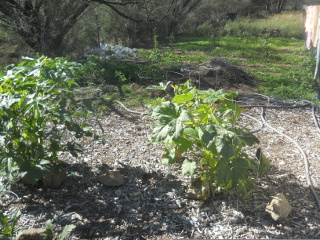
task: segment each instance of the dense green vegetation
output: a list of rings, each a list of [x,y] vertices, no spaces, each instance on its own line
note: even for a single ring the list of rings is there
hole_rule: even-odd
[[[90,132],[85,132],[75,123],[71,122],[72,113],[66,111],[65,107],[75,103],[73,89],[81,87],[97,87],[101,89],[109,85],[115,85],[115,92],[104,91],[102,96],[121,100],[130,105],[147,105],[151,100],[151,94],[145,90],[146,86],[156,82],[171,80],[165,72],[169,70],[176,70],[178,66],[185,65],[193,66],[212,58],[223,58],[235,65],[239,66],[262,82],[256,91],[282,99],[306,99],[315,101],[318,84],[313,78],[313,71],[315,62],[310,52],[305,51],[304,40],[291,37],[279,36],[272,36],[272,29],[267,29],[268,25],[274,27],[274,18],[270,18],[271,24],[267,25],[268,19],[263,26],[260,19],[255,26],[261,30],[256,36],[248,36],[247,31],[241,36],[228,34],[194,37],[179,36],[168,44],[159,41],[156,34],[153,40],[153,49],[138,49],[138,53],[135,59],[147,63],[142,65],[133,62],[120,61],[115,58],[103,59],[97,56],[90,56],[74,62],[61,58],[53,59],[41,58],[25,60],[16,67],[8,67],[7,73],[3,73],[1,78],[2,116],[2,138],[6,138],[2,153],[3,168],[10,175],[16,171],[30,180],[34,182],[57,163],[57,152],[67,148],[74,149],[73,143],[69,143],[65,146],[57,145],[56,137],[57,126],[64,124],[67,130],[78,132],[81,136]],[[240,20],[226,24],[224,29],[232,25],[234,29],[243,24]],[[53,129],[49,132],[43,131],[47,122],[52,122]],[[55,98],[60,100],[59,108],[52,105]],[[296,20],[299,14],[285,14]],[[292,29],[296,21],[292,21]],[[29,174],[26,170],[33,169]],[[36,146],[34,140],[38,138]],[[45,141],[51,142],[48,146]],[[20,156],[31,156],[26,158]]]
[[[304,39],[301,39],[302,32],[301,25],[297,25],[298,20],[301,21],[301,14],[282,14],[287,18],[292,17],[285,25],[291,23],[287,30],[291,30],[299,34],[292,34],[296,37],[290,37],[289,31],[281,30],[276,34],[279,36],[273,36],[274,29],[280,29],[282,25],[279,21],[277,26],[275,20],[281,19],[281,17],[274,17],[267,20],[257,20],[258,23],[251,25],[247,25],[241,21],[229,22],[224,29],[231,26],[238,32],[232,31],[233,34],[215,35],[198,37],[182,36],[176,38],[174,42],[171,42],[167,48],[156,48],[149,50],[141,49],[140,52],[143,57],[152,62],[154,66],[165,66],[174,67],[186,64],[195,65],[212,58],[223,58],[235,65],[242,67],[245,71],[262,81],[257,90],[264,94],[274,96],[280,99],[301,99],[316,100],[316,90],[319,84],[313,77],[315,66],[315,59],[311,52],[307,51]],[[248,32],[254,28],[255,31]],[[243,31],[241,35],[239,29]]]
[[[240,193],[244,195],[248,195],[248,191],[254,188],[254,184],[249,172],[250,171],[260,174],[268,170],[269,164],[268,160],[260,155],[256,158],[251,158],[243,149],[248,146],[253,146],[259,143],[259,140],[243,126],[239,122],[241,109],[239,108],[234,100],[237,94],[231,93],[227,93],[222,90],[216,91],[212,89],[206,90],[199,90],[195,87],[191,87],[191,82],[187,81],[185,84],[173,85],[174,91],[174,96],[171,101],[167,101],[163,98],[157,101],[156,107],[153,109],[152,116],[156,121],[156,125],[153,131],[152,137],[154,141],[165,143],[165,154],[161,162],[170,165],[180,162],[183,174],[195,175],[200,176],[201,186],[201,190],[198,197],[201,199],[209,199],[211,191],[216,191],[212,184],[214,182],[216,187],[220,187],[226,190],[234,188]]]
[[[68,49],[69,58],[48,58],[44,56],[21,60],[15,53],[22,51],[24,55],[37,56],[17,36],[1,29],[0,43],[1,62],[3,70],[0,75],[0,151],[0,172],[10,181],[21,177],[29,183],[34,184],[45,175],[63,169],[62,161],[58,157],[58,152],[67,151],[76,156],[79,147],[75,140],[84,136],[97,137],[83,121],[77,121],[79,116],[84,117],[98,109],[101,112],[109,110],[105,107],[88,100],[83,102],[80,109],[76,96],[77,91],[89,87],[102,89],[101,97],[122,100],[127,106],[148,105],[153,99],[152,94],[146,90],[146,86],[162,81],[161,88],[166,89],[168,80],[173,80],[174,76],[168,77],[167,71],[175,71],[182,65],[194,66],[211,58],[223,58],[233,64],[242,68],[261,82],[256,91],[281,99],[304,99],[316,101],[316,93],[319,83],[313,79],[315,64],[314,55],[306,50],[303,35],[301,12],[272,15],[262,19],[239,18],[235,21],[206,21],[166,38],[158,36],[155,30],[151,28],[153,46],[148,48],[137,48],[137,55],[128,62],[115,58],[103,59],[96,56],[83,57]],[[246,135],[247,130],[237,123],[240,112],[233,100],[234,94],[221,91],[198,91],[187,83],[174,86],[174,95],[168,98],[159,98],[151,115],[158,121],[152,136],[154,141],[165,143],[166,151],[163,162],[168,164],[181,163],[182,173],[191,175],[198,174],[204,191],[210,191],[213,182],[224,189],[236,188],[240,193],[245,194],[254,186],[248,170],[261,173],[269,167],[266,158],[251,159],[241,150],[247,146],[252,146],[259,141],[252,135]],[[1,236],[11,239],[19,213],[9,220],[0,210]],[[87,50],[96,43],[88,32],[82,31],[78,40],[93,43],[82,49]],[[76,138],[63,142],[63,132],[72,132]],[[114,92],[103,91],[109,85],[115,86]],[[92,31],[94,24],[91,16],[80,21],[92,20],[89,25]],[[209,198],[203,191],[201,199]],[[79,24],[74,26],[73,32],[80,28]],[[190,155],[190,149],[197,149]],[[9,62],[13,65],[4,68]],[[184,162],[178,162],[184,157]],[[119,33],[118,38],[124,37]]]
[[[63,58],[51,59],[44,57],[40,57],[36,59],[30,58],[25,58],[18,66],[8,69],[7,74],[3,74],[0,78],[0,113],[1,117],[0,122],[0,163],[1,175],[5,175],[6,182],[10,184],[12,180],[18,179],[22,179],[29,184],[34,184],[46,174],[59,173],[63,168],[62,163],[57,154],[62,151],[67,151],[76,157],[80,147],[75,140],[84,136],[89,136],[97,139],[97,137],[85,122],[75,120],[75,116],[81,112],[83,118],[90,113],[89,110],[91,103],[87,101],[84,102],[84,108],[79,107],[75,98],[76,94],[75,90],[77,85],[73,78],[73,73],[79,66],[75,62],[70,62]],[[70,132],[74,133],[74,137],[64,142],[62,141],[65,132]]]

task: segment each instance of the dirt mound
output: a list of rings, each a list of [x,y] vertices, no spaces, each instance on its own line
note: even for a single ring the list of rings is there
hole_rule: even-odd
[[[233,65],[223,59],[217,58],[216,59],[212,59],[198,65],[190,72],[190,79],[196,83],[201,89],[213,88],[214,89],[228,89],[251,88],[257,86],[258,81],[252,76],[248,74],[241,68]]]

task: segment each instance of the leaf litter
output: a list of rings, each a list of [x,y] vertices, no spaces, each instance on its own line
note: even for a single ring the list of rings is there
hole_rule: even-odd
[[[234,192],[216,193],[214,197],[206,201],[192,200],[187,198],[188,185],[191,181],[190,177],[181,175],[180,166],[174,165],[170,167],[160,163],[163,153],[161,144],[149,144],[152,131],[152,120],[128,112],[120,108],[98,118],[105,132],[99,132],[108,142],[104,145],[93,142],[88,138],[84,138],[79,142],[85,150],[76,158],[64,152],[59,157],[64,161],[68,176],[60,188],[56,189],[45,188],[40,184],[34,188],[20,184],[14,185],[11,190],[19,195],[20,199],[3,208],[10,213],[20,209],[22,213],[19,224],[23,229],[43,227],[47,220],[51,220],[58,233],[66,225],[75,223],[76,227],[71,233],[68,239],[170,239],[199,238],[203,239],[228,238],[262,239],[275,238],[318,238],[320,234],[320,223],[319,212],[307,186],[303,161],[298,150],[284,138],[268,128],[264,128],[255,134],[260,140],[259,146],[264,154],[271,162],[271,170],[261,176],[254,179],[255,189],[247,200],[237,196]],[[312,119],[310,108],[285,109],[271,109],[266,110],[266,122],[298,141],[308,156],[311,177],[316,191],[320,193],[319,136]],[[278,224],[264,211],[272,196],[282,192],[287,198],[292,207],[292,211],[286,223]],[[119,187],[107,187],[98,182],[98,177],[108,170],[119,170],[124,177],[126,183]],[[252,130],[261,128],[259,123],[245,117],[240,120]],[[258,108],[250,108],[245,113],[259,119],[261,113]],[[93,120],[88,119],[95,127],[100,131]]]

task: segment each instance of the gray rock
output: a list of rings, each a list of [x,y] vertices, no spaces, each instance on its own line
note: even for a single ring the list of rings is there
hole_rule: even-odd
[[[124,184],[124,179],[120,172],[115,170],[111,171],[109,171],[106,173],[102,175],[98,178],[99,182],[105,185],[106,186],[113,187],[120,186]]]
[[[285,222],[287,218],[291,211],[291,206],[284,195],[282,194],[277,194],[275,197],[274,195],[272,201],[268,204],[266,208],[266,212],[268,212],[275,221],[280,222]]]

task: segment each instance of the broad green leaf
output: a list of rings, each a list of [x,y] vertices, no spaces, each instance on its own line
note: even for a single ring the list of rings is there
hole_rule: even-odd
[[[183,175],[187,175],[188,174],[192,176],[194,174],[196,167],[197,167],[195,162],[191,160],[185,159],[182,165],[182,173]]]
[[[219,122],[217,118],[214,113],[214,108],[211,106],[204,104],[199,104],[197,109],[194,110],[194,113],[197,114],[198,118],[198,122],[199,121],[202,123],[206,124],[214,122],[215,123]]]
[[[45,225],[46,233],[40,235],[46,239],[44,240],[48,240],[53,239],[54,235],[55,235],[54,232],[53,226],[51,220],[48,220]]]
[[[158,142],[162,141],[166,142],[170,142],[171,138],[170,135],[172,131],[172,127],[171,127],[168,125],[160,125],[162,126],[158,126],[153,129],[152,137]]]
[[[202,137],[204,133],[203,129],[202,128],[198,126],[198,127],[195,128],[195,132],[197,133],[197,138],[202,139]]]
[[[217,158],[215,156],[211,155],[212,156],[208,155],[208,162],[209,166],[213,169],[216,167],[217,163]]]
[[[229,160],[224,158],[218,160],[215,170],[216,174],[215,175],[215,182],[216,182],[218,186],[223,186],[227,188],[231,188],[232,184],[232,173],[231,168],[232,166]]]
[[[236,155],[235,152],[236,147],[234,144],[234,137],[236,136],[235,133],[229,130],[221,125],[217,125],[216,128],[217,136],[215,141],[216,147],[217,150],[220,155],[225,158],[230,158],[235,156]]]
[[[152,113],[152,117],[157,120],[157,126],[154,128],[152,136],[156,141],[160,141],[164,140],[168,141],[168,139],[172,139],[173,141],[177,141],[181,136],[185,127],[187,126],[182,123],[193,121],[187,110],[181,108],[175,103],[169,102],[165,102],[160,106],[156,107]]]
[[[89,99],[85,99],[82,101],[84,105],[87,109],[88,110],[92,112],[93,111],[92,100]]]
[[[245,190],[250,188],[249,184],[247,187],[248,175],[248,171],[251,167],[250,161],[248,159],[242,158],[236,158],[238,159],[234,159],[233,163],[232,172],[232,187],[237,187],[237,190],[241,192],[242,192],[242,194],[246,192],[247,191]],[[242,184],[242,188],[241,186]]]
[[[236,95],[235,93],[228,93],[224,91],[226,90],[221,89],[217,91],[213,90],[214,89],[209,89],[207,92],[207,96],[204,100],[204,103],[215,103],[219,100],[220,101],[224,101],[228,99],[234,99]]]
[[[8,222],[8,216],[5,216],[2,210],[0,210],[0,222],[2,226],[6,226]]]
[[[183,102],[188,102],[190,104],[193,99],[194,99],[194,95],[190,92],[189,92],[185,94],[175,95],[175,96],[172,101],[177,103],[178,104],[185,103]]]
[[[159,85],[151,85],[146,88],[146,89],[150,89],[161,90],[166,91],[169,85],[170,83],[171,85],[171,81],[169,81],[166,83],[160,82]]]
[[[260,142],[258,138],[251,133],[243,133],[242,135],[238,135],[236,139],[240,142],[236,144],[240,144],[244,146],[246,145],[251,146],[252,146],[256,144],[260,144],[258,143]]]
[[[207,149],[208,149],[214,153],[218,152],[217,151],[215,143],[215,140],[217,135],[215,127],[212,125],[208,125],[203,133],[201,137],[201,139],[205,145]]]
[[[162,160],[162,164],[169,165],[171,165],[175,163],[176,159],[175,160],[176,153],[176,149],[174,148],[169,151],[167,149],[165,155],[164,153],[165,157]]]
[[[75,225],[68,225],[66,226],[65,226],[61,234],[58,238],[58,240],[64,240],[66,238],[69,233],[70,232],[77,226]]]
[[[205,150],[207,151],[203,151],[201,155],[203,156],[203,157],[200,162],[203,165],[209,165],[210,168],[214,169],[216,167],[218,158],[217,157],[216,155],[211,152],[213,151]]]
[[[198,138],[198,135],[195,129],[193,128],[186,128],[184,131],[184,132],[186,135],[187,136],[193,138]]]
[[[215,140],[215,142],[216,148],[219,154],[225,158],[229,159],[230,158],[235,156],[234,147],[232,141],[232,140],[229,136],[225,135],[221,135],[223,136],[218,136]]]
[[[233,188],[237,186],[239,182],[247,180],[248,176],[248,171],[251,167],[250,161],[244,158],[237,158],[232,161],[230,161],[226,159],[220,159],[217,164],[216,169],[216,181],[219,185],[223,185],[227,188]]]
[[[243,195],[246,198],[250,197],[249,196],[248,191],[252,190],[253,188],[254,190],[254,184],[251,177],[249,175],[245,180],[239,179],[237,186],[237,191],[238,193]]]
[[[21,176],[22,177],[26,180],[26,182],[33,185],[34,184],[42,178],[42,169],[37,167],[38,166],[31,166],[27,163],[25,163],[29,165],[21,166],[20,167],[19,171],[22,173]]]
[[[258,148],[256,153],[256,157],[259,162],[258,167],[258,173],[259,175],[264,173],[270,169],[270,162],[268,158],[266,157],[265,156],[262,152],[261,148]]]
[[[194,142],[182,137],[176,142],[180,145],[179,146],[178,148],[181,153],[186,152],[188,150],[192,150],[192,148],[194,144]]]
[[[154,109],[151,116],[157,120],[160,124],[165,124],[171,121],[173,120],[171,119],[177,118],[179,117],[181,110],[179,106],[177,104],[167,101],[168,102],[164,102],[159,106]]]

